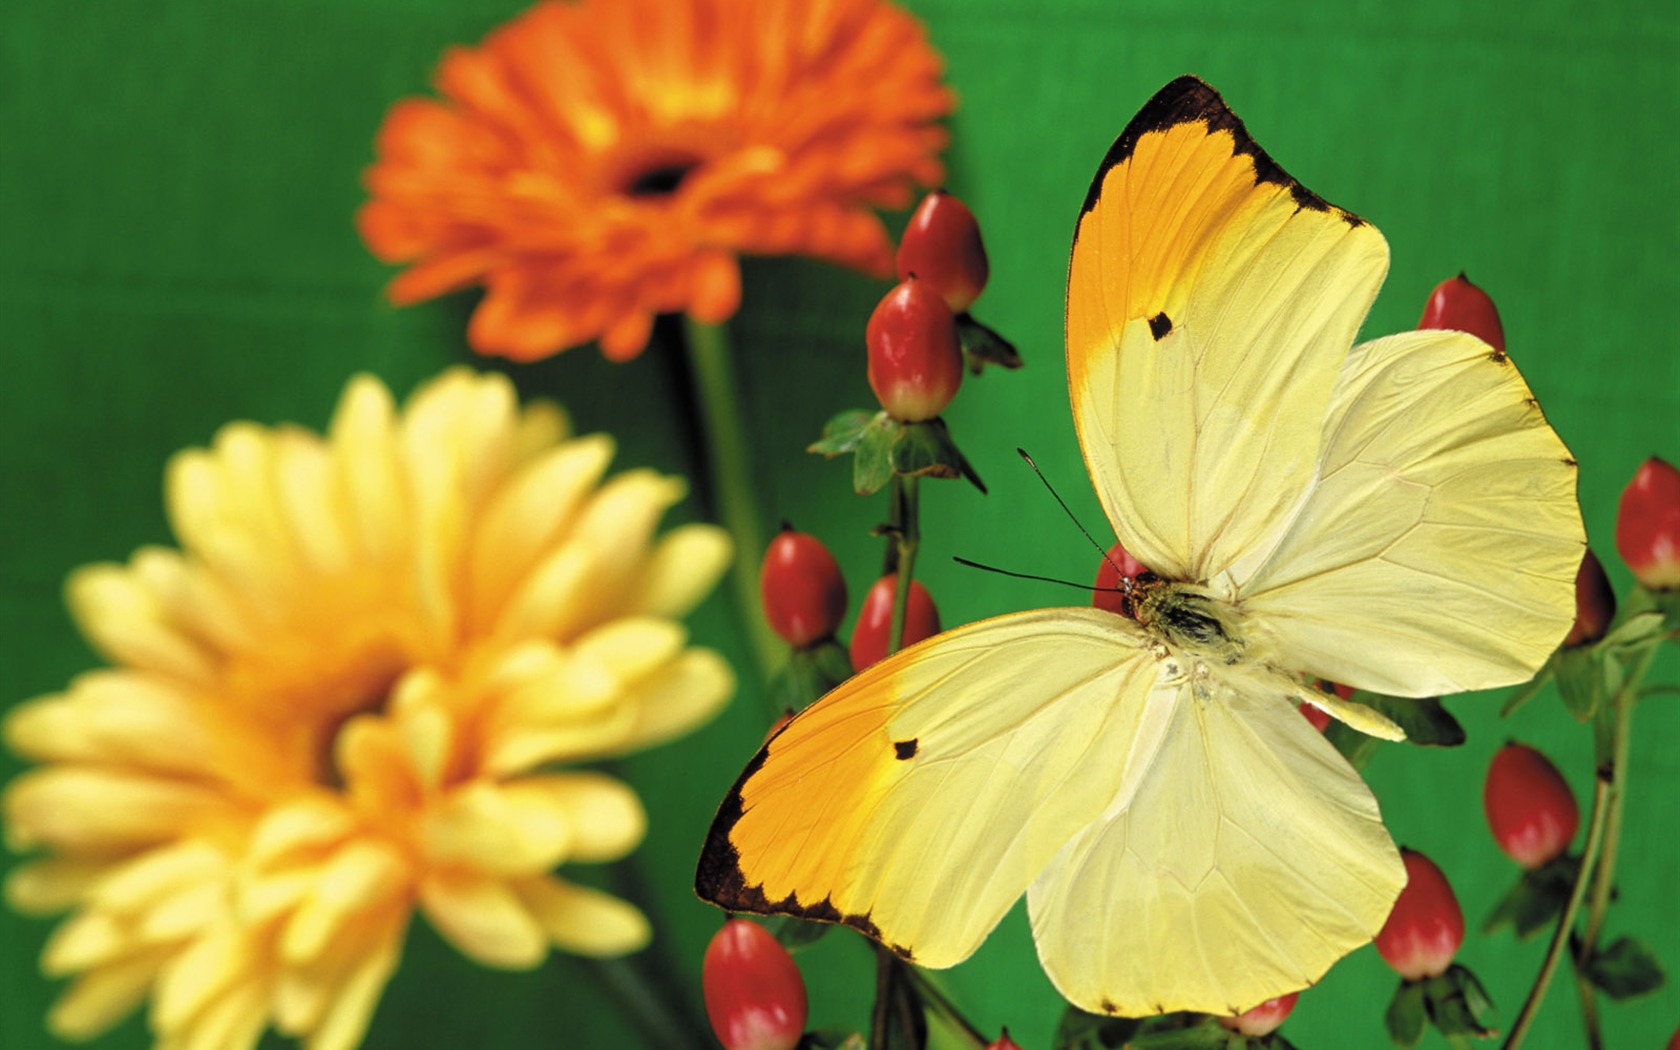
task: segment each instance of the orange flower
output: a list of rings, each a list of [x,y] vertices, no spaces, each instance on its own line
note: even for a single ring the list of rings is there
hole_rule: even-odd
[[[403,99],[388,113],[366,181],[372,197],[357,217],[370,250],[386,262],[411,264],[388,288],[393,301],[403,305],[479,283],[488,288],[469,325],[469,342],[479,351],[528,361],[594,338],[614,361],[633,358],[645,347],[655,314],[681,310],[708,324],[731,317],[741,298],[737,253],[810,255],[885,276],[891,264],[889,239],[871,207],[907,207],[913,183],[936,184],[953,96],[940,82],[942,63],[913,17],[879,0],[659,0],[547,0],[493,33],[478,47],[449,50],[435,77],[444,101]]]

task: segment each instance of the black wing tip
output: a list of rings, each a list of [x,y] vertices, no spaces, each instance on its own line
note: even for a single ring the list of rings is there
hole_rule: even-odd
[[[1253,162],[1258,182],[1275,184],[1288,189],[1299,208],[1336,214],[1351,228],[1364,225],[1366,220],[1328,202],[1302,185],[1281,168],[1254,140],[1239,117],[1233,112],[1218,91],[1197,76],[1184,74],[1167,83],[1149,99],[1110,146],[1095,174],[1080,212],[1081,217],[1096,207],[1107,172],[1130,158],[1139,140],[1146,134],[1165,130],[1181,124],[1203,122],[1210,132],[1229,131],[1234,139],[1234,153],[1249,156]]]

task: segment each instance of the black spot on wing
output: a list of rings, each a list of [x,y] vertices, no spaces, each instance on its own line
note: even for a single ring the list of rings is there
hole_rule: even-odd
[[[1092,211],[1100,198],[1102,185],[1108,171],[1129,159],[1143,135],[1183,124],[1199,122],[1205,124],[1209,132],[1230,131],[1234,142],[1234,155],[1247,155],[1254,164],[1257,182],[1279,185],[1290,192],[1298,208],[1335,214],[1352,228],[1365,224],[1359,216],[1330,204],[1286,173],[1250,136],[1241,120],[1231,110],[1217,91],[1197,77],[1186,75],[1177,78],[1160,89],[1137,113],[1108,150],[1090,186],[1080,216]]]
[[[1149,327],[1154,340],[1158,342],[1171,332],[1173,327],[1172,321],[1165,312],[1160,312],[1148,320]]]
[[[1103,1013],[1112,1015],[1117,1013],[1119,1008],[1111,999],[1103,998],[1099,1004],[1100,1009]]]
[[[893,744],[897,760],[908,760],[916,754],[918,749],[918,740],[913,738],[907,740],[897,741]]]
[[[749,884],[742,870],[739,850],[730,840],[730,832],[743,816],[742,787],[764,764],[770,748],[766,744],[748,764],[721,803],[702,849],[696,872],[695,891],[700,898],[731,912],[771,915],[787,915],[809,920],[847,925],[882,944],[881,932],[868,915],[850,915],[837,909],[828,896],[811,904],[802,904],[793,893],[780,900],[769,900],[759,884]],[[912,949],[899,945],[885,945],[908,960],[912,959]]]

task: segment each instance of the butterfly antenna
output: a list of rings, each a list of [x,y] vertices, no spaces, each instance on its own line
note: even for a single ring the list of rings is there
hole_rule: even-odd
[[[1050,483],[1031,456],[1023,448],[1017,447],[1017,454],[1025,461],[1074,525],[1099,553],[1102,559],[1114,569],[1122,582],[1122,592],[1130,596],[1132,589],[1132,581],[1122,568],[1111,559],[1106,548],[1096,541],[1090,533],[1074,514],[1063,499]],[[1024,578],[1043,579],[1042,577],[1022,577]]]
[[[953,561],[963,566],[1023,580],[1052,583],[1087,591],[1096,590],[1088,584],[1065,580],[1058,578],[1013,571],[981,563],[958,556],[953,556]]]

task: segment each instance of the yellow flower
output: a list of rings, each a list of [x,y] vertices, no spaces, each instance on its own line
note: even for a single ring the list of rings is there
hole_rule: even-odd
[[[657,313],[681,311],[710,324],[732,316],[741,298],[738,254],[804,254],[885,276],[891,265],[891,244],[873,207],[905,207],[914,183],[937,184],[953,95],[941,82],[942,62],[915,18],[883,0],[546,0],[491,34],[480,46],[446,52],[434,80],[443,100],[405,99],[392,107],[377,138],[378,158],[365,177],[371,198],[357,216],[363,239],[382,261],[408,264],[388,292],[401,305],[481,283],[488,291],[469,323],[468,339],[480,353],[531,360],[592,339],[615,361],[641,353]]]
[[[641,841],[646,817],[634,792],[608,775],[562,767],[656,744],[712,716],[733,689],[732,673],[715,652],[689,647],[677,618],[712,588],[730,556],[726,536],[712,525],[686,525],[655,538],[657,519],[684,494],[681,481],[641,469],[602,480],[614,447],[606,436],[571,437],[562,413],[544,404],[521,409],[506,379],[455,370],[422,387],[400,412],[377,379],[351,381],[325,438],[298,428],[229,424],[209,449],[181,452],[168,467],[168,509],[181,549],[143,548],[128,563],[85,566],[68,581],[69,604],[83,632],[111,664],[14,710],[3,725],[9,746],[42,765],[11,782],[3,799],[8,844],[45,853],[16,871],[5,889],[12,906],[34,914],[73,908],[42,954],[45,973],[75,978],[47,1019],[67,1039],[102,1031],[149,997],[158,1046],[191,1050],[251,1047],[269,1024],[316,1050],[354,1047],[396,963],[409,916],[417,909],[462,953],[490,967],[534,967],[552,947],[587,955],[624,954],[649,940],[648,922],[631,904],[555,877],[557,864],[618,859]]]

